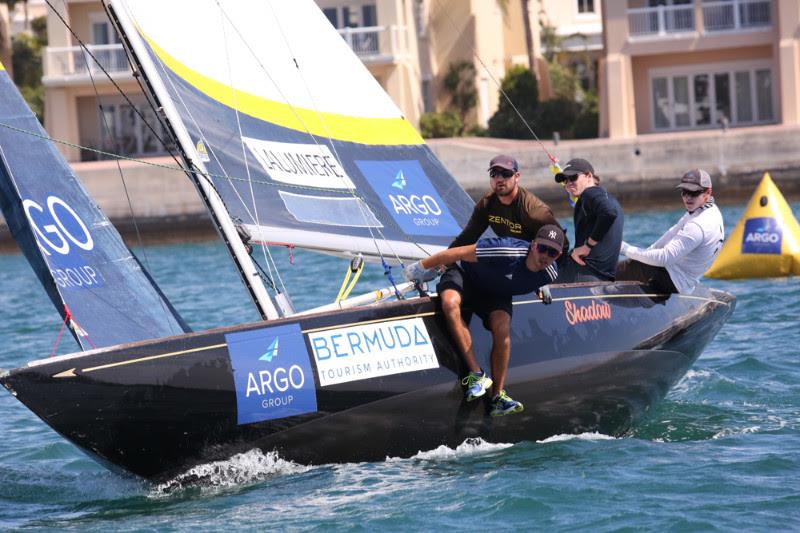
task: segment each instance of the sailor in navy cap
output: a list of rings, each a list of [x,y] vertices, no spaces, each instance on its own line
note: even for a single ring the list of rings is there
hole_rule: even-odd
[[[560,255],[565,243],[564,233],[558,225],[544,225],[537,232],[532,242],[511,237],[482,238],[475,244],[450,248],[407,267],[405,273],[407,280],[426,281],[436,277],[436,269],[460,261],[460,266],[451,267],[448,279],[441,282],[438,287],[440,294],[446,290],[458,293],[464,304],[464,310],[448,308],[443,309],[452,338],[459,349],[470,372],[462,380],[467,402],[482,396],[493,386],[491,416],[501,416],[523,411],[522,403],[511,398],[504,389],[510,354],[510,327],[513,310],[511,296],[536,292],[546,305],[552,302],[548,285],[557,278],[556,260]],[[468,326],[471,312],[475,312],[483,321],[484,327],[492,333],[491,378],[477,363]]]
[[[569,160],[555,177],[556,182],[563,184],[566,190],[575,200],[574,210],[575,246],[568,259],[559,264],[560,270],[559,283],[594,281],[613,281],[621,245],[624,219],[622,209],[614,196],[599,185],[600,179],[593,167],[587,160],[579,158]]]

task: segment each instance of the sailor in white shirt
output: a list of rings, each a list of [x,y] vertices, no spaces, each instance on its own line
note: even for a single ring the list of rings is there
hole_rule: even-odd
[[[724,238],[724,225],[722,216],[713,198],[711,178],[705,170],[693,169],[684,174],[677,188],[681,190],[682,201],[687,211],[669,230],[646,250],[623,242],[620,252],[628,258],[617,265],[616,280],[633,280],[651,283],[658,291],[690,294],[695,290],[700,278],[711,265],[721,249]]]

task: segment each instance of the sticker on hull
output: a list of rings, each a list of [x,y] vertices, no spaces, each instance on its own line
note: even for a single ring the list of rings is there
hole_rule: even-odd
[[[240,425],[274,419],[279,419],[317,411],[316,389],[307,349],[298,323],[249,331],[232,333],[225,336],[233,370],[237,401],[237,420]]]
[[[407,319],[335,329],[309,334],[309,340],[314,356],[321,387],[324,386],[440,367],[430,337],[422,318]]]

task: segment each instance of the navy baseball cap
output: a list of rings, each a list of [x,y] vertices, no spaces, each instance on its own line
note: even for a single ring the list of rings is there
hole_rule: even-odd
[[[563,230],[555,225],[549,224],[541,227],[538,231],[534,240],[535,244],[541,244],[549,247],[561,252],[563,248],[565,240],[565,236]]]

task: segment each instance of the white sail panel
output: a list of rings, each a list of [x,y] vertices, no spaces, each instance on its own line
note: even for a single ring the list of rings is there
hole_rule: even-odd
[[[413,128],[404,120],[400,111],[313,2],[304,0],[212,2],[188,0],[172,0],[168,2],[139,2],[128,0],[114,3],[123,6],[161,62],[208,96],[241,112],[301,131],[309,130],[317,135],[361,142],[376,141],[401,132],[404,143],[420,144],[422,140]]]

